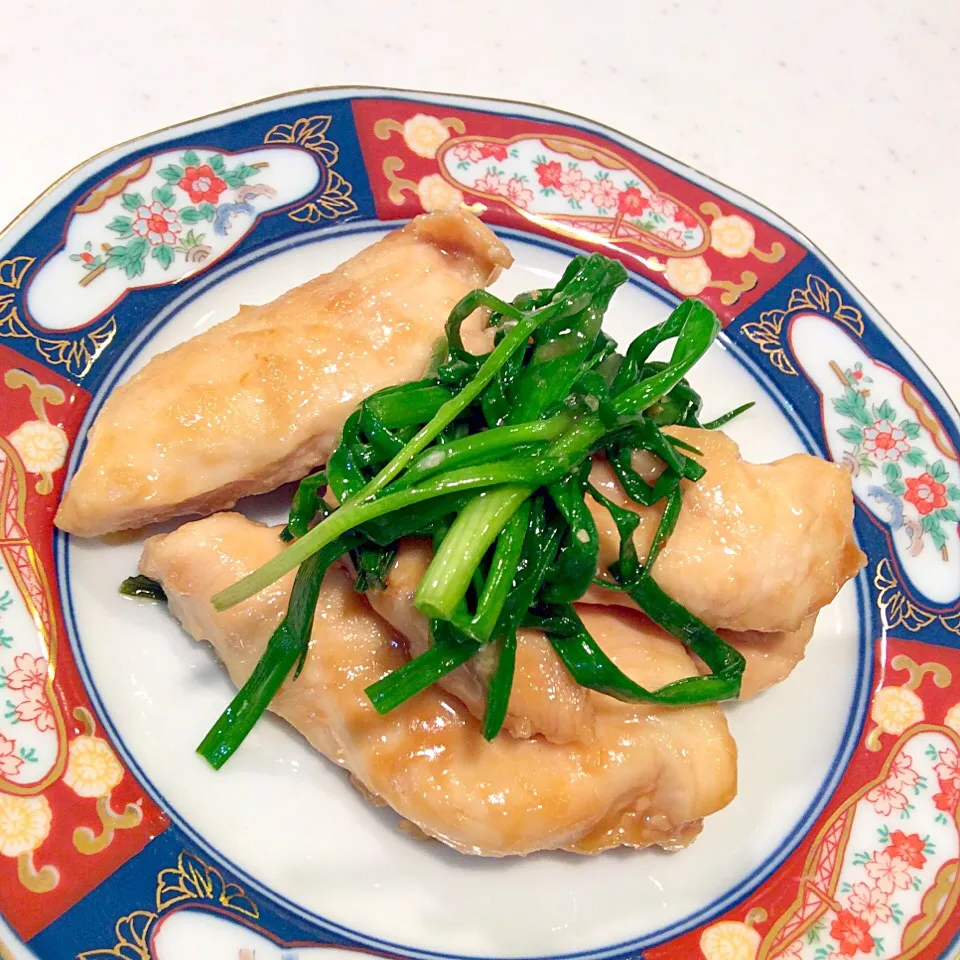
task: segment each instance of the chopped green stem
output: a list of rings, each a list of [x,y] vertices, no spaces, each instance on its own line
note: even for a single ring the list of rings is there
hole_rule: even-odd
[[[119,592],[125,596],[162,602],[167,601],[167,596],[161,585],[156,581],[143,575],[136,575],[124,579],[119,588]]]
[[[511,517],[532,492],[530,487],[508,485],[474,498],[459,515],[445,537],[421,581],[414,600],[417,609],[431,617],[450,620],[467,590],[474,571],[491,545]]]
[[[543,620],[542,627],[547,633],[553,647],[577,683],[625,702],[654,702],[666,705],[691,705],[735,696],[732,680],[732,663],[730,674],[684,678],[670,683],[656,690],[650,690],[635,682],[615,665],[590,635],[572,606],[562,607],[552,620]]]
[[[553,338],[542,328],[539,332],[545,339],[535,347],[528,365],[518,379],[512,394],[512,407],[507,419],[515,423],[533,419],[544,409],[554,403],[561,402],[568,394],[573,383],[579,375],[583,363],[592,349],[600,330],[602,312],[590,304],[574,322],[563,321],[566,330]]]
[[[642,573],[633,539],[633,535],[640,521],[640,516],[635,512],[622,508],[607,498],[591,484],[588,489],[592,498],[607,510],[616,525],[620,541],[620,550],[615,572],[617,580],[627,583],[632,582]]]
[[[755,406],[755,402],[751,401],[741,405],[721,416],[702,425],[702,429],[713,430],[723,426]]]
[[[516,631],[510,631],[500,640],[497,668],[489,684],[483,720],[483,737],[490,742],[499,734],[506,718],[515,669],[517,638]]]
[[[287,614],[269,639],[265,650],[250,676],[196,749],[216,770],[222,767],[238,748],[267,708],[294,665],[298,676],[308,648],[314,613],[323,579],[328,568],[336,559],[359,542],[359,538],[345,538],[314,554],[299,568],[291,594]]]
[[[360,426],[370,445],[379,459],[386,460],[398,454],[404,447],[404,442],[390,430],[366,404],[362,404],[360,408],[361,412]]]
[[[456,635],[450,630],[451,637],[442,639],[434,634],[435,645],[401,667],[370,686],[365,691],[377,712],[382,715],[388,713],[470,659],[479,649],[480,645],[471,639]]]
[[[432,381],[421,381],[399,387],[382,390],[368,398],[364,404],[379,420],[386,428],[393,429],[424,424],[430,421],[453,395],[449,389]]]
[[[513,588],[509,595],[499,622],[493,634],[504,636],[518,628],[541,588],[548,572],[555,560],[562,536],[562,524],[548,520],[542,498],[537,496],[531,509],[531,514],[524,543],[523,557],[518,569]]]
[[[220,769],[233,754],[265,711],[300,655],[299,645],[284,620],[270,638],[264,654],[260,658],[249,678],[198,746],[197,751],[214,769]]]
[[[704,306],[696,300],[683,300],[674,310],[666,320],[640,333],[629,346],[626,356],[638,369],[644,365],[659,344],[678,336],[682,331],[684,325],[692,312],[699,306]]]
[[[322,497],[327,481],[326,474],[321,471],[308,476],[300,482],[293,498],[286,527],[281,533],[281,539],[288,542],[303,536],[308,532],[309,526],[324,505]]]
[[[665,507],[647,555],[643,570],[644,574],[649,574],[663,546],[674,530],[680,513],[682,502],[682,487],[676,486],[667,497]]]
[[[477,610],[466,631],[476,640],[484,643],[489,641],[506,603],[523,550],[525,537],[530,517],[530,502],[526,499],[510,518],[497,540],[497,544],[491,562],[490,569],[477,605]]]
[[[382,547],[387,547],[404,537],[413,536],[431,536],[439,524],[449,515],[458,513],[471,498],[469,494],[452,494],[423,501],[406,508],[395,511],[380,518],[364,523],[359,529],[374,542]]]
[[[358,499],[370,497],[389,483],[478,397],[495,375],[500,366],[518,349],[524,346],[540,320],[538,314],[532,314],[518,322],[488,357],[469,384],[442,405],[436,414],[396,456],[356,495]]]
[[[351,557],[356,573],[354,588],[359,594],[369,590],[381,590],[385,588],[388,574],[398,551],[397,546],[376,546],[372,547],[361,547],[351,552]]]
[[[463,323],[476,309],[483,307],[519,322],[525,316],[520,310],[484,289],[479,289],[470,292],[455,306],[449,317],[445,329],[449,352],[451,356],[462,361],[479,363],[479,358],[467,351],[462,341],[460,330]]]
[[[599,553],[599,538],[596,525],[583,497],[581,477],[571,475],[549,487],[548,492],[568,526],[569,532],[555,566],[548,579],[544,593],[544,600],[557,603],[578,600],[589,587],[596,572]]]
[[[676,448],[699,456],[703,456],[703,451],[693,445],[674,436],[667,434],[666,437],[669,443]]]
[[[561,527],[547,520],[542,499],[538,497],[532,504],[524,542],[523,556],[511,590],[494,633],[502,639],[497,671],[488,687],[488,696],[483,728],[484,737],[490,741],[499,733],[507,712],[514,668],[516,647],[516,632],[542,585],[547,572],[554,560],[561,539]]]
[[[571,470],[587,455],[592,451],[608,431],[600,417],[584,417],[574,422],[569,429],[548,447],[545,456],[550,459],[566,463]]]
[[[360,493],[365,484],[363,468],[368,465],[362,456],[363,452],[359,439],[359,427],[362,410],[358,408],[347,419],[344,425],[340,442],[329,458],[326,469],[331,489],[341,504]]]
[[[212,600],[214,608],[221,612],[254,595],[299,565],[308,557],[343,534],[368,521],[439,496],[508,484],[523,484],[535,487],[558,478],[565,470],[565,462],[542,459],[519,459],[499,463],[456,470],[428,480],[422,484],[396,493],[388,493],[376,499],[348,502],[260,568],[214,596]]]
[[[458,530],[457,539],[446,549],[453,532],[452,528],[421,583],[417,601],[418,608],[435,616],[450,617],[454,600],[462,596],[479,561],[492,541],[482,524],[486,516],[502,517],[504,523],[517,508],[518,503],[530,496],[539,485],[548,484],[575,466],[604,434],[605,428],[599,418],[585,418],[577,422],[546,450],[539,462],[542,472],[536,480],[520,489],[505,487],[485,494],[483,508],[477,507],[475,516],[470,510],[477,501],[472,501],[458,517],[453,527]],[[444,576],[443,585],[433,583],[442,569]],[[441,474],[440,480],[452,474]]]
[[[612,404],[618,413],[642,412],[678,384],[714,341],[721,327],[716,316],[708,307],[698,301],[687,300],[681,306],[693,305],[686,310],[683,324],[670,362],[658,372],[627,389],[616,397]]]
[[[665,593],[650,576],[642,576],[628,588],[628,593],[646,615],[667,632],[683,643],[708,666],[714,676],[696,679],[711,681],[709,700],[733,699],[739,696],[745,660],[742,654],[721,639],[701,621]]]
[[[558,438],[573,422],[573,415],[565,411],[547,419],[509,426],[495,427],[428,450],[416,459],[391,489],[404,489],[438,472],[507,455],[516,455],[517,449],[533,443],[541,443]]]
[[[512,422],[534,419],[553,404],[563,401],[580,375],[583,367],[593,353],[601,332],[602,317],[614,292],[627,278],[626,270],[618,262],[594,255],[584,261],[583,272],[595,289],[592,297],[576,315],[540,325],[534,337],[535,347],[528,364],[519,377],[513,391],[513,407],[507,417]]]
[[[624,429],[622,433],[622,441],[618,436],[618,441],[623,448],[641,449],[651,452],[661,459],[669,469],[680,475],[684,475],[686,470],[686,458],[681,455],[669,441],[667,437],[654,422],[646,418],[640,418]]]

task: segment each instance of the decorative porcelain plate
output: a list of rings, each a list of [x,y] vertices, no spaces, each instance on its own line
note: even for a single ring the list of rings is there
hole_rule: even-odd
[[[581,118],[522,104],[374,89],[327,89],[287,95],[170,128],[108,151],[75,169],[24,213],[0,238],[0,902],[2,957],[144,960],[331,960],[350,957],[704,958],[714,960],[955,957],[960,926],[960,575],[958,413],[940,385],[855,289],[796,230],[756,203],[628,137]],[[122,598],[116,587],[135,568],[139,541],[79,542],[54,531],[52,520],[63,485],[78,461],[88,426],[110,391],[160,350],[337,264],[412,215],[470,204],[508,241],[518,263],[497,285],[504,294],[550,284],[575,250],[602,250],[625,263],[632,279],[610,308],[611,332],[623,342],[688,295],[704,298],[726,324],[721,343],[695,371],[712,415],[750,398],[758,405],[729,428],[749,459],[764,460],[805,449],[846,464],[854,480],[857,537],[870,563],[821,616],[807,658],[784,683],[728,712],[740,753],[740,793],[689,848],[674,854],[623,851],[590,858],[554,854],[494,862],[465,857],[401,832],[393,815],[362,802],[345,778],[280,722],[265,719],[226,769],[214,773],[193,750],[232,692],[208,648],[189,641],[161,607]],[[251,506],[279,516],[281,498]]]

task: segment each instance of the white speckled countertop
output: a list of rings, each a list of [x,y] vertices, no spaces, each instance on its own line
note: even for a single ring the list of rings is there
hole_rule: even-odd
[[[956,158],[960,151],[960,121],[950,105],[960,87],[960,4],[918,0],[812,0],[800,5],[746,0],[593,4],[579,0],[450,3],[445,0],[354,0],[342,5],[323,0],[236,0],[229,4],[190,4],[178,9],[129,0],[100,0],[94,5],[37,0],[7,12],[0,35],[0,86],[3,90],[0,223],[5,223],[69,167],[108,146],[161,126],[270,94],[313,85],[367,83],[522,99],[574,111],[623,130],[752,196],[794,223],[824,251],[916,348],[955,396],[960,396],[960,324],[948,314],[945,282],[960,260],[960,239],[948,198],[956,193]],[[467,33],[475,53],[467,55],[457,38]]]

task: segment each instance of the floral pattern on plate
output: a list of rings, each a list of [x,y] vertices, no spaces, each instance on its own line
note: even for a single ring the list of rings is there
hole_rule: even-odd
[[[25,305],[33,321],[47,330],[70,330],[96,320],[130,290],[181,281],[220,259],[254,227],[259,217],[309,195],[321,181],[323,171],[310,152],[293,147],[273,146],[234,154],[191,147],[168,151],[143,159],[109,178],[77,205],[67,228],[64,248],[49,259],[29,278]]]
[[[99,733],[69,651],[65,646],[56,595],[49,582],[52,509],[62,481],[66,454],[87,405],[83,392],[55,374],[0,346],[0,908],[25,937],[63,910],[131,855],[166,821],[125,770],[107,739]]]
[[[611,252],[658,284],[682,296],[703,296],[727,319],[730,307],[753,300],[797,261],[799,252],[787,238],[712,194],[691,189],[691,184],[608,139],[567,126],[458,110],[447,113],[428,110],[424,104],[374,100],[355,103],[361,140],[375,192],[385,183],[384,196],[378,198],[378,211],[384,219],[427,211],[455,209],[462,204],[484,213],[489,220],[538,233],[555,234]]]
[[[0,788],[5,783],[23,788],[42,784],[55,768],[63,750],[63,723],[53,690],[48,653],[50,642],[50,600],[21,519],[25,484],[14,449],[0,438],[0,491],[3,513],[0,535]]]
[[[889,960],[914,956],[937,935],[960,895],[957,858],[960,853],[960,829],[957,822],[960,799],[960,740],[950,728],[925,727],[902,738],[894,747],[879,777],[842,806],[822,830],[807,859],[799,894],[791,906],[767,929],[767,910],[753,908],[744,920],[724,920],[706,927],[699,936],[699,952],[707,960],[841,960],[849,957],[868,956]]]
[[[629,220],[638,231],[654,225],[633,188],[656,213],[656,196],[672,198],[701,225],[703,250],[668,230],[686,224],[675,216],[656,243],[677,243],[669,252],[615,244],[593,230],[565,237],[581,250],[607,249],[668,294],[701,296],[729,323],[764,297],[777,304],[789,296],[791,271],[829,275],[831,268],[776,216],[630,139],[554,111],[408,93],[332,91],[248,106],[169,134],[165,146],[146,138],[115,156],[108,175],[88,166],[66,180],[63,207],[43,199],[0,258],[0,362],[18,368],[29,360],[37,380],[58,379],[68,400],[45,418],[29,408],[25,390],[3,393],[0,418],[7,456],[19,468],[28,508],[25,526],[48,577],[53,571],[50,517],[63,476],[65,447],[76,435],[87,394],[70,390],[69,376],[96,391],[119,351],[143,325],[145,297],[125,297],[136,285],[153,286],[151,316],[179,295],[175,282],[237,255],[236,244],[188,259],[188,251],[219,237],[210,218],[187,224],[180,210],[236,201],[235,190],[208,160],[219,152],[227,171],[257,163],[249,130],[277,132],[276,146],[320,151],[330,113],[345,119],[343,173],[336,190],[270,221],[278,239],[335,216],[375,210],[381,222],[482,200],[485,219],[537,238],[560,233],[535,205],[557,202],[557,216]],[[809,387],[822,385],[831,454],[858,459],[857,492],[893,546],[869,544],[870,576],[888,630],[876,649],[875,683],[863,733],[838,784],[800,845],[728,912],[697,916],[686,933],[673,930],[641,951],[650,960],[686,960],[701,953],[728,960],[783,956],[914,956],[925,960],[955,953],[954,888],[944,881],[958,799],[954,765],[960,704],[950,678],[960,667],[957,651],[925,642],[935,630],[903,640],[890,632],[894,624],[915,632],[933,621],[903,598],[901,579],[933,592],[958,555],[948,517],[938,516],[948,559],[928,529],[905,577],[889,504],[871,498],[862,483],[889,484],[887,464],[899,465],[903,492],[888,486],[910,521],[952,505],[938,461],[951,477],[955,413],[898,347],[893,335],[858,296],[828,288],[824,309],[809,301],[800,311],[824,314],[856,337],[851,353],[826,350],[848,382],[814,364],[776,383],[815,437],[822,413]],[[154,871],[150,857],[162,844],[190,845],[150,802],[94,721],[69,649],[57,654],[55,687],[67,717],[62,776],[33,797],[0,789],[0,907],[22,938],[36,941],[39,956],[81,955],[144,959],[157,954],[145,924],[170,935],[188,914],[219,921],[227,910],[242,939],[220,928],[181,955],[228,946],[239,960],[241,950],[304,957],[331,934],[264,900],[261,918],[238,917],[231,906],[242,879],[211,864],[181,860],[158,901],[157,870],[168,872],[181,846]],[[816,943],[778,924],[812,883],[826,891],[835,880]],[[603,178],[586,158],[555,152],[547,140],[569,137],[619,157],[622,167]],[[172,251],[142,257],[143,273],[127,278],[127,254],[109,267],[103,244],[122,247],[137,240]],[[522,170],[497,147],[480,157],[481,145],[519,141],[543,143]],[[440,162],[454,141],[469,142],[460,173],[477,172],[470,184],[459,182]],[[862,393],[870,424],[836,411],[833,400],[861,403],[848,390]],[[271,160],[244,183],[281,187],[280,168]],[[33,663],[9,663],[17,682],[28,684],[44,652],[32,651]],[[784,366],[793,363],[778,331],[759,331]],[[483,199],[472,190],[490,166],[498,178]],[[45,307],[41,293],[54,265],[62,274]],[[641,946],[604,946],[602,955],[638,956]],[[896,664],[909,653],[917,675],[903,681]],[[237,241],[249,225],[241,214],[227,235]],[[172,207],[153,195],[168,184],[175,195]],[[81,335],[47,333],[43,326],[59,330],[88,325]],[[342,935],[353,953],[361,939],[350,929]],[[907,453],[921,448],[925,464],[909,464]],[[70,919],[84,910],[98,928]],[[874,355],[892,362],[899,374],[875,363]],[[109,229],[115,218],[128,218],[129,228]],[[856,439],[836,432],[853,426],[862,432]],[[253,199],[258,211],[279,198]],[[637,172],[636,184],[625,181],[627,165]],[[17,746],[0,759],[10,768]]]
[[[454,138],[437,152],[442,174],[453,184],[483,198],[497,199],[536,216],[548,217],[558,230],[589,232],[607,238],[612,242],[629,243],[669,256],[694,256],[708,246],[708,228],[700,216],[673,198],[658,191],[650,181],[616,155],[565,137],[541,138],[523,137],[504,142]],[[737,255],[746,255],[748,248]]]
[[[759,957],[832,960],[864,954],[882,958],[900,957],[928,935],[933,925],[929,909],[936,904],[938,917],[956,901],[960,886],[956,863],[960,850],[957,816],[960,799],[960,739],[949,729],[926,728],[904,738],[892,753],[880,778],[860,791],[859,797],[830,824],[810,860],[807,885],[794,911],[782,918],[765,940]]]
[[[925,400],[909,380],[873,358],[848,331],[818,313],[797,312],[790,320],[787,336],[798,365],[820,393],[826,442],[832,458],[851,471],[855,495],[876,520],[888,529],[899,565],[916,589],[935,604],[948,605],[960,597],[960,519],[960,466],[954,446]]]
[[[860,360],[846,371],[835,366],[834,371],[844,388],[842,396],[832,398],[833,410],[848,420],[849,425],[837,429],[837,433],[851,445],[842,455],[842,461],[856,478],[862,471],[879,482],[869,488],[868,495],[890,507],[892,529],[904,528],[910,539],[909,553],[915,556],[931,545],[948,559],[946,525],[956,525],[960,519],[953,505],[960,500],[960,486],[951,481],[951,474],[942,455],[934,460],[919,439],[923,428],[915,417],[907,416],[899,420],[897,410],[887,398],[878,403],[868,400],[873,379],[866,374]],[[904,468],[915,475],[905,476]]]

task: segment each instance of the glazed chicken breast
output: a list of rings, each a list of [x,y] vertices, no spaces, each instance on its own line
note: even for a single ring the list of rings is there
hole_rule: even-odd
[[[75,535],[92,536],[189,514],[207,514],[233,505],[239,497],[268,491],[303,476],[327,457],[347,416],[363,398],[381,388],[421,377],[452,307],[469,291],[489,284],[512,259],[505,246],[471,214],[435,213],[419,217],[328,273],[297,287],[267,305],[242,307],[236,316],[158,356],[111,394],[92,426],[83,459],[62,500],[55,521],[60,528]],[[480,338],[479,321],[466,334],[469,346]]]
[[[555,744],[540,738],[517,738],[504,731],[490,743],[483,739],[476,719],[459,699],[435,685],[381,718],[363,691],[408,660],[407,645],[352,587],[350,574],[339,565],[329,571],[320,594],[309,651],[301,678],[286,683],[270,706],[323,753],[349,770],[365,792],[385,803],[424,832],[465,853],[490,856],[520,855],[553,848],[592,854],[615,846],[683,846],[698,834],[702,818],[726,806],[736,793],[736,750],[721,709],[715,705],[675,708],[625,703],[589,692],[595,730],[591,743]],[[173,533],[148,539],[139,569],[164,585],[172,612],[194,638],[211,642],[237,685],[245,681],[287,605],[293,574],[226,612],[215,613],[209,597],[281,551],[280,532],[228,512],[186,524]],[[696,673],[696,666],[680,644],[657,632],[637,630],[635,612],[594,606],[583,611],[589,630],[621,668],[640,683],[655,687]]]
[[[594,700],[589,691],[577,684],[545,636],[537,630],[519,630],[517,640],[515,671],[504,726],[512,735],[524,738],[539,735],[554,743],[588,742],[593,738],[595,721]],[[411,657],[424,652],[429,646],[429,621],[414,605],[415,592],[433,556],[430,543],[410,538],[402,543],[382,589],[370,589],[366,595],[373,609],[405,638]],[[813,632],[816,616],[810,616],[797,631],[768,633],[721,630],[718,634],[742,654],[746,661],[741,685],[740,700],[748,699],[786,678],[802,659]],[[437,685],[457,698],[478,721],[483,718],[487,700],[488,685],[497,666],[492,646],[439,680]],[[636,612],[632,624],[634,630],[655,635],[662,631]],[[596,616],[596,609],[585,603],[577,603],[578,614],[587,622]],[[694,656],[694,661],[703,674],[709,670]],[[619,596],[608,590],[605,596],[612,600]]]
[[[652,575],[665,592],[715,630],[792,633],[804,629],[808,619],[833,600],[840,588],[862,568],[866,558],[854,542],[853,520],[854,508],[850,473],[841,466],[807,454],[795,454],[769,464],[752,464],[742,459],[736,442],[721,432],[670,426],[665,432],[703,452],[690,455],[707,469],[699,482],[683,481],[683,504],[675,529],[657,559]],[[644,508],[628,497],[610,465],[602,458],[595,459],[590,480],[610,500],[641,515],[634,539],[640,559],[645,559],[663,511],[663,503]],[[596,522],[601,542],[599,565],[602,572],[618,558],[619,534],[608,512],[589,497],[586,501]],[[663,471],[663,463],[644,453],[634,454],[634,469],[650,483]],[[586,602],[620,604],[631,602],[623,594],[593,586],[584,598]]]
[[[514,736],[524,738],[538,734],[555,743],[591,740],[594,730],[593,703],[587,690],[575,682],[545,636],[537,630],[519,630],[515,669],[504,727]],[[388,574],[384,588],[368,590],[367,597],[374,610],[406,639],[411,656],[417,656],[429,647],[429,620],[414,605],[414,596],[433,555],[431,543],[409,538],[403,542]],[[495,653],[491,645],[470,661],[441,678],[438,682],[443,689],[457,697],[476,719],[483,719],[487,698],[487,685],[496,667],[496,658],[482,656],[487,651]]]
[[[772,464],[758,465],[741,460],[736,444],[721,432],[672,428],[668,432],[701,450],[707,474],[698,482],[685,482],[684,505],[675,531],[657,560],[653,575],[660,585],[744,655],[746,661],[740,697],[746,700],[785,678],[803,657],[819,611],[861,567],[864,557],[853,542],[853,501],[848,472],[813,456],[798,454]],[[557,744],[591,739],[594,720],[591,696],[574,681],[546,638],[535,631],[519,631],[515,673],[505,724],[508,730],[521,738],[538,734]],[[414,595],[432,557],[431,545],[423,541],[407,540],[402,545],[382,590],[371,590],[367,596],[375,610],[408,640],[413,656],[425,651],[429,642],[427,618],[414,608]],[[438,683],[481,719],[495,662],[479,656],[441,679]],[[627,496],[606,460],[596,459],[591,480],[611,499],[643,517],[634,537],[641,558],[645,558],[662,512],[662,505],[645,509]],[[606,509],[587,499],[602,539],[598,574],[604,574],[619,552],[619,535]],[[594,587],[583,598],[581,613],[591,604],[636,606],[625,593]],[[636,469],[650,482],[662,468],[644,455],[636,455]]]

